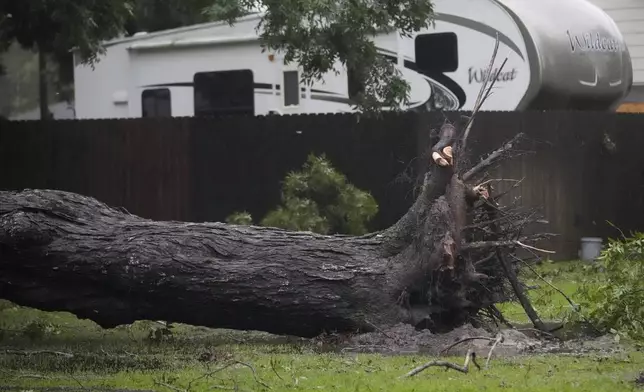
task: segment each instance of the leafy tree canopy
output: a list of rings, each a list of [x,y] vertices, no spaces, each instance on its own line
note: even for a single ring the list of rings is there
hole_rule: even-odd
[[[74,47],[78,48],[85,61],[92,63],[103,52],[101,42],[115,37],[122,33],[124,24],[132,12],[132,0],[21,0],[0,2],[0,45],[6,45],[15,40],[24,47],[37,49],[45,53],[52,53],[69,50]]]
[[[151,32],[175,28],[212,21],[214,17],[215,19],[220,17],[214,13],[209,13],[204,12],[212,7],[215,0],[134,0],[132,14],[125,24],[125,28],[128,34],[131,35],[141,31]]]
[[[207,12],[231,21],[248,10],[261,10],[265,13],[260,23],[264,45],[269,49],[283,51],[286,61],[299,63],[303,68],[305,81],[309,82],[318,79],[328,72],[338,72],[336,65],[338,61],[349,69],[363,85],[356,104],[363,110],[377,109],[384,106],[395,109],[400,105],[408,102],[409,86],[390,62],[378,54],[372,38],[380,32],[392,32],[398,30],[404,37],[427,26],[432,22],[434,14],[431,0],[217,0]]]
[[[286,61],[302,64],[305,82],[319,80],[326,72],[339,72],[338,64],[347,67],[363,85],[356,101],[359,108],[369,110],[386,107],[395,109],[408,101],[409,86],[390,62],[378,55],[373,39],[378,32],[400,31],[404,36],[429,25],[433,17],[432,0],[116,0],[21,0],[0,2],[0,49],[15,39],[25,48],[38,48],[47,53],[58,53],[77,47],[86,62],[93,63],[103,51],[100,42],[120,36],[124,30],[131,34],[139,30],[153,31],[213,20],[226,20],[232,23],[240,16],[259,9],[264,12],[260,25],[263,44],[267,49],[284,53]]]

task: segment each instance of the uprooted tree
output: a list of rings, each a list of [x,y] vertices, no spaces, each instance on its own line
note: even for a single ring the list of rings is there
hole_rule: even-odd
[[[19,304],[46,310],[65,310],[109,328],[143,319],[172,321],[212,327],[259,330],[310,337],[325,331],[366,331],[401,322],[421,325],[437,331],[449,329],[483,313],[502,318],[493,305],[516,294],[539,329],[543,327],[523,293],[510,258],[515,251],[540,236],[521,237],[533,214],[500,205],[500,195],[492,195],[491,181],[479,182],[487,170],[512,154],[521,134],[473,166],[468,168],[466,143],[474,115],[461,130],[449,123],[443,125],[431,149],[429,166],[419,196],[405,215],[389,229],[363,236],[323,235],[270,228],[210,223],[161,222],[144,219],[79,194],[48,190],[26,190],[18,192],[0,192],[0,296]],[[480,94],[475,113],[484,100]]]

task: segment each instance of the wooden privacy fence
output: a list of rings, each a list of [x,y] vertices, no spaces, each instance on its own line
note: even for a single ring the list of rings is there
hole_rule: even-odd
[[[313,115],[233,118],[197,118],[0,122],[0,189],[46,188],[67,190],[95,197],[111,206],[121,206],[138,215],[155,220],[222,221],[231,212],[245,210],[258,219],[280,202],[281,181],[288,172],[300,168],[309,153],[323,153],[358,187],[369,190],[379,202],[380,212],[372,228],[377,229],[391,225],[404,213],[414,199],[417,178],[427,161],[430,129],[439,127],[445,120],[462,121],[462,113],[384,114],[380,119],[361,118],[354,115]],[[538,207],[550,224],[544,229],[561,235],[544,244],[557,252],[556,259],[575,258],[581,236],[617,236],[607,220],[626,231],[644,229],[644,115],[595,112],[484,112],[478,115],[469,145],[476,160],[520,132],[529,136],[521,149],[533,152],[504,163],[494,171],[494,177],[524,179],[521,187],[512,193],[525,206]]]

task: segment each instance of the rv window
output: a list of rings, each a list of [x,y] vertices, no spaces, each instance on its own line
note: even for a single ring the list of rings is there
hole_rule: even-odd
[[[147,89],[142,92],[142,117],[171,117],[171,94],[169,89],[165,88],[159,89]]]
[[[299,105],[300,92],[299,79],[299,71],[284,71],[284,106],[295,106]]]
[[[456,33],[448,32],[446,33],[440,33],[424,34],[416,36],[415,41],[415,52],[416,64],[418,68],[427,72],[434,73],[455,72],[458,67],[458,46]]]
[[[254,85],[253,74],[251,70],[232,70],[230,71],[202,72],[194,74],[194,116],[201,116],[228,115],[232,114],[254,115]]]

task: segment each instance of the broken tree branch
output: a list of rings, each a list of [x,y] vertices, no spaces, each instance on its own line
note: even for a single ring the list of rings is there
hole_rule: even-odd
[[[514,148],[516,143],[520,141],[524,137],[524,133],[519,133],[501,147],[491,153],[484,159],[465,173],[464,173],[462,177],[463,181],[467,181],[471,179],[496,163],[504,154],[508,152]]]
[[[519,261],[541,280],[564,297],[574,310],[577,311],[579,310],[579,306],[573,302],[571,298],[567,295],[560,289],[546,279],[540,274],[531,266],[523,260],[519,258],[514,255],[510,255],[514,258]]]
[[[488,354],[485,366],[485,370],[489,368],[489,363],[493,352],[497,345],[503,341],[503,335],[501,334],[497,334],[497,336]]]
[[[487,74],[479,92],[473,110],[472,114],[465,126],[464,134],[461,143],[461,151],[465,151],[468,137],[474,122],[474,119],[476,114],[490,95],[493,87],[507,61],[507,57],[494,75],[492,71],[498,53],[499,43],[499,37],[497,33],[495,41],[495,45],[489,64]]]
[[[29,351],[7,349],[3,351],[8,354],[27,356],[47,354],[49,355],[60,356],[69,358],[73,358],[75,354],[65,352],[45,350]]]
[[[418,367],[414,369],[409,372],[403,377],[407,378],[412,377],[425,370],[430,367],[437,366],[441,366],[446,368],[451,369],[464,373],[469,373],[469,363],[471,360],[480,371],[481,369],[476,360],[476,353],[472,350],[468,350],[465,359],[463,366],[460,366],[456,364],[445,361],[438,360],[429,362]]]
[[[521,240],[495,241],[483,241],[468,243],[463,245],[463,249],[469,250],[474,249],[479,249],[497,247],[505,247],[518,246],[525,249],[529,249],[545,253],[552,254],[557,252],[542,249],[527,245],[521,242],[527,240],[537,240],[530,238],[526,238]]]

